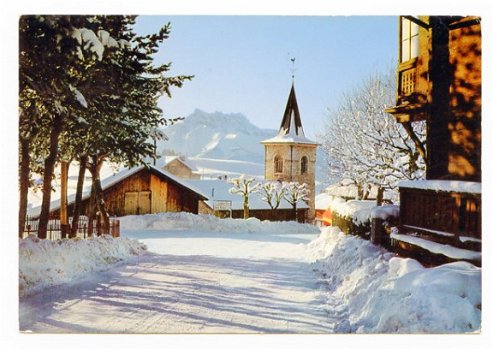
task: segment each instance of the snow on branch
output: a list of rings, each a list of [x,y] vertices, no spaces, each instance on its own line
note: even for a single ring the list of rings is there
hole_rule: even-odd
[[[352,180],[358,187],[365,184],[379,187],[387,191],[387,197],[392,200],[397,199],[397,194],[395,190],[398,186],[399,181],[421,179],[424,175],[425,162],[415,144],[404,127],[389,115],[384,112],[385,108],[394,103],[395,87],[393,74],[374,74],[351,92],[344,95],[339,104],[337,110],[330,112],[330,117],[327,121],[325,132],[321,137],[323,147],[328,164],[329,174],[331,178]],[[424,138],[426,125],[422,122],[412,124],[416,134]]]
[[[278,181],[270,181],[262,184],[261,189],[263,195],[261,199],[269,204],[270,207],[274,210],[278,208],[284,196],[286,188]]]
[[[309,195],[310,191],[306,183],[300,184],[297,182],[283,182],[284,194],[284,199],[292,205],[296,205],[298,203],[302,201],[309,202]]]

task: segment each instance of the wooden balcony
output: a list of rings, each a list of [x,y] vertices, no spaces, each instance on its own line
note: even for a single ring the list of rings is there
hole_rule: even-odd
[[[481,241],[481,194],[474,193],[452,192],[444,192],[412,188],[400,188],[400,226],[403,231],[414,231],[435,241],[446,244],[450,244],[458,247],[470,249],[480,249]]]
[[[403,123],[413,121],[425,120],[428,116],[427,99],[425,92],[428,82],[423,80],[420,76],[416,58],[407,62],[400,64],[398,68],[397,83],[397,92],[396,106],[386,109],[385,111],[393,115],[397,120],[399,122]]]
[[[405,99],[405,98],[413,95],[416,91],[416,80],[417,70],[415,66],[410,66],[398,72],[399,76],[399,82],[398,93],[399,99]]]

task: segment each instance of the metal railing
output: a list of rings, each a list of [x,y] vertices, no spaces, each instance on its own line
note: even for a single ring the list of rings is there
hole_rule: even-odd
[[[76,237],[84,239],[89,237],[90,226],[92,229],[92,236],[100,235],[105,232],[108,232],[112,237],[120,237],[120,224],[119,220],[112,218],[109,219],[109,227],[105,228],[103,224],[98,220],[93,220],[90,225],[89,220],[86,216],[81,216],[78,221],[78,227]],[[61,224],[59,219],[53,219],[49,220],[46,238],[52,240],[64,238],[68,238],[71,228],[72,218],[69,218],[69,224],[65,227]],[[32,234],[37,235],[38,230],[39,219],[27,216],[22,237],[23,239]]]

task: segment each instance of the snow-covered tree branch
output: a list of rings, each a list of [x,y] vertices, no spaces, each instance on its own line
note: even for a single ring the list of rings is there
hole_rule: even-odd
[[[306,202],[309,201],[309,195],[310,191],[306,183],[300,184],[297,182],[283,182],[284,193],[283,198],[292,205],[296,221],[298,220],[297,213],[297,203],[302,201]]]
[[[394,104],[395,86],[395,79],[393,74],[373,74],[361,85],[343,96],[337,110],[330,113],[322,140],[323,149],[326,154],[330,178],[349,179],[359,187],[371,185],[379,188],[381,194],[385,190],[389,199],[396,200],[397,196],[395,190],[399,181],[406,179],[414,179],[423,178],[425,163],[420,151],[404,127],[384,111],[388,107]],[[422,140],[425,133],[425,125],[422,121],[412,126],[415,135]]]
[[[283,187],[281,183],[277,181],[270,181],[262,184],[261,188],[262,196],[262,200],[268,203],[272,210],[276,210],[279,206],[284,195],[285,191],[285,187]]]
[[[251,194],[259,191],[261,184],[256,182],[255,178],[246,176],[242,174],[240,177],[231,179],[228,182],[234,186],[228,191],[233,194],[241,195],[243,197],[244,217],[245,219],[249,217],[249,198]]]

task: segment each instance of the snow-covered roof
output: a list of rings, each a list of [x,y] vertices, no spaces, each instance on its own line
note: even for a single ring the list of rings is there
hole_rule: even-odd
[[[454,180],[407,180],[399,182],[399,187],[406,188],[413,188],[418,189],[439,191],[448,192],[473,193],[477,194],[481,194],[481,182],[460,181]]]
[[[330,206],[334,199],[334,197],[326,193],[321,193],[315,196],[315,209],[318,210],[327,210]]]
[[[101,186],[103,191],[146,168],[146,166],[143,165],[131,168],[126,168],[101,180]],[[148,165],[147,168],[158,175],[167,179],[183,187],[187,188],[191,191],[206,199],[208,198],[198,189],[184,180],[179,178],[168,172],[155,166]],[[32,216],[38,216],[41,211],[41,206],[37,206],[29,209],[27,215]],[[50,211],[56,210],[60,208],[61,203],[60,199],[50,202]],[[90,195],[90,186],[85,188],[82,195],[82,200],[88,199]],[[70,204],[75,201],[75,194],[67,196],[67,202]]]
[[[287,134],[285,135],[281,133],[274,137],[260,142],[263,144],[268,144],[287,143],[308,144],[316,146],[317,145],[318,145],[315,141],[310,140],[304,136],[298,136]]]
[[[156,163],[156,167],[163,168],[173,160],[177,159],[191,169],[193,173],[201,175],[204,178],[216,178],[220,176],[239,176],[243,174],[247,174],[256,178],[262,178],[264,173],[264,164],[249,161],[229,159],[217,159],[198,157],[166,156],[165,157],[159,158]]]
[[[163,166],[165,166],[172,162],[172,161],[176,160],[180,162],[187,167],[193,172],[197,172],[198,170],[194,164],[189,158],[181,156],[165,156],[164,158],[164,162]]]
[[[331,185],[327,187],[324,191],[326,194],[337,197],[348,198],[358,198],[358,188],[352,181],[348,180],[341,180],[341,181]],[[377,188],[371,185],[368,197],[370,199],[374,199],[377,195]]]
[[[428,240],[414,236],[399,234],[397,230],[393,230],[390,236],[393,239],[405,242],[422,248],[436,254],[440,254],[444,255],[453,259],[464,260],[481,260],[482,252],[473,251],[459,248],[448,245],[438,243]]]
[[[240,195],[230,193],[228,190],[232,188],[232,184],[222,180],[188,180],[188,182],[206,194],[209,199],[205,203],[212,208],[214,207],[214,200],[230,200],[232,203],[232,210],[243,210],[243,197]],[[261,193],[254,193],[250,195],[249,202],[249,206],[250,210],[269,210],[271,209],[267,202],[263,201]],[[280,204],[278,209],[291,209],[293,206],[283,199]],[[306,203],[300,202],[297,206],[298,209],[306,209],[310,207]]]

